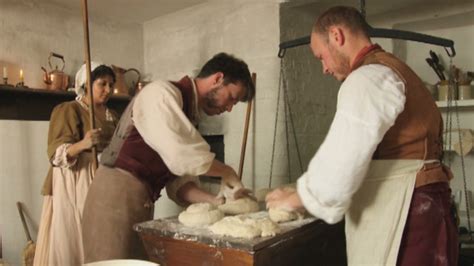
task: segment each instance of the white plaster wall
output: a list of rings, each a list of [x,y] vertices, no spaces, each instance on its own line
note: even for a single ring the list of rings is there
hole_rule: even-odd
[[[47,61],[50,50],[63,55],[66,61],[65,72],[73,77],[84,60],[82,17],[81,10],[68,10],[43,4],[39,1],[21,0],[23,1],[0,0],[0,68],[7,65],[11,84],[18,82],[19,68],[23,69],[25,74],[25,83],[32,88],[39,88],[43,87],[41,66],[47,67]],[[48,121],[39,122],[19,121],[0,121],[0,225],[4,260],[14,265],[20,265],[20,257],[26,241],[15,204],[18,200],[26,204],[27,218],[33,238],[36,239],[41,209],[42,199],[40,189],[48,167],[46,152]],[[141,25],[125,25],[90,17],[90,38],[92,59],[125,67],[143,68],[143,45]]]
[[[40,189],[44,178],[47,172],[48,164],[46,153],[46,143],[48,126],[48,122],[14,121],[10,121],[0,120],[0,214],[0,228],[2,235],[2,244],[4,260],[14,265],[20,265],[21,252],[26,244],[26,237],[22,227],[16,205],[17,200],[24,203],[25,213],[31,235],[35,241],[38,230],[42,201],[40,194]]]
[[[144,24],[144,45],[145,71],[151,79],[167,79],[176,80],[185,75],[195,75],[204,63],[215,54],[221,52],[231,53],[247,62],[251,72],[257,72],[257,91],[249,133],[243,180],[244,184],[250,187],[260,187],[267,184],[273,128],[274,108],[278,83],[279,61],[277,57],[279,38],[279,10],[277,1],[247,1],[231,0],[229,1],[212,1],[169,15],[152,20]],[[217,117],[205,118],[200,125],[200,131],[204,134],[224,134],[226,162],[237,170],[239,165],[240,152],[246,108],[246,104],[237,104],[231,113],[227,113]],[[156,204],[155,216],[160,217],[176,214],[178,209],[175,204],[163,197]]]

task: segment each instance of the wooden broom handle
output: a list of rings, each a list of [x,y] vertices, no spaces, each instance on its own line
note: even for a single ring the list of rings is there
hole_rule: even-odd
[[[246,148],[248,132],[252,105],[253,100],[250,100],[247,105],[246,117],[245,121],[244,132],[242,141],[241,152],[239,167],[238,176],[239,174],[239,179],[242,180],[243,168],[245,157]],[[253,84],[256,89],[256,73],[252,73],[252,80]]]
[[[16,202],[19,213],[24,229],[27,239],[27,241],[32,241],[32,239],[28,228],[26,222],[23,211],[22,206],[20,202]]]
[[[82,0],[83,19],[84,37],[84,48],[86,67],[86,86],[88,94],[89,102],[89,117],[91,126],[91,130],[96,128],[95,121],[94,108],[93,93],[91,81],[91,70],[90,47],[89,36],[88,17],[88,13],[87,0]],[[97,149],[95,144],[92,148],[93,164],[93,169],[97,169],[98,165],[97,154]]]

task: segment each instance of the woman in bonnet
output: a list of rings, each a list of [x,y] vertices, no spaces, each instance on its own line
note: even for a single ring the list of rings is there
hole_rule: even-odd
[[[77,96],[75,100],[59,104],[52,112],[50,121],[47,153],[51,165],[42,190],[44,199],[34,261],[34,265],[83,265],[83,254],[81,221],[84,202],[90,185],[93,178],[95,169],[93,169],[91,147],[96,144],[99,153],[106,147],[115,129],[118,119],[116,113],[107,108],[106,104],[113,91],[115,80],[115,74],[110,67],[91,62],[91,81],[93,91],[96,129],[91,130],[91,126],[88,109],[91,104],[85,90],[86,76],[86,66],[82,66],[76,75],[75,83]]]

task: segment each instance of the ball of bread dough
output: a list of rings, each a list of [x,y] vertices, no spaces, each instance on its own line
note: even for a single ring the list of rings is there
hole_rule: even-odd
[[[264,219],[259,219],[257,220],[258,226],[261,230],[261,237],[274,236],[278,233],[280,232],[280,227],[274,222],[267,218],[262,218]]]
[[[232,215],[243,214],[248,213],[255,212],[259,210],[259,206],[257,202],[247,197],[243,198],[231,201],[227,201],[223,204],[218,206],[218,209],[225,213],[225,214]]]
[[[237,216],[231,216],[225,217],[208,228],[214,233],[220,235],[230,236],[238,238],[242,238],[251,239],[259,236],[263,237],[276,235],[280,230],[279,226],[275,223],[271,221],[267,218],[261,218],[259,219],[241,215]]]
[[[271,207],[268,211],[269,215],[269,218],[273,221],[277,223],[281,223],[290,221],[295,220],[300,218],[301,220],[302,216],[302,215],[297,212],[293,211],[288,211],[280,209],[272,208]]]
[[[179,214],[178,219],[183,225],[194,227],[198,227],[207,226],[216,222],[222,219],[224,215],[216,206],[209,203],[196,203],[191,205],[184,211]]]

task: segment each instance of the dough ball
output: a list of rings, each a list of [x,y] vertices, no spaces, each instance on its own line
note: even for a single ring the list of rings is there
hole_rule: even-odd
[[[212,232],[219,235],[231,236],[231,237],[251,239],[259,236],[263,237],[276,235],[280,230],[279,226],[275,223],[266,218],[257,219],[240,215],[242,216],[232,216],[226,217],[209,227]]]
[[[196,203],[191,205],[184,211],[179,214],[178,219],[181,223],[187,226],[194,227],[198,227],[207,226],[216,222],[222,219],[224,215],[217,207],[209,203]]]
[[[231,201],[227,201],[223,204],[218,206],[219,210],[220,210],[226,214],[231,215],[243,214],[247,213],[256,212],[259,210],[259,206],[257,202],[247,197],[246,197],[244,198],[243,198]]]
[[[263,218],[265,219],[261,219],[257,220],[258,225],[262,232],[261,233],[261,237],[274,236],[280,231],[279,225],[267,218]]]
[[[271,220],[277,223],[281,223],[303,218],[303,216],[301,213],[294,211],[288,211],[280,209],[272,208],[271,207],[268,211],[270,220]]]
[[[188,212],[191,213],[195,213],[208,212],[216,209],[218,208],[214,205],[209,203],[195,203],[190,205],[186,208],[187,213]]]
[[[244,238],[251,239],[261,235],[261,230],[255,226],[250,225],[249,223],[245,223],[245,220],[238,216],[230,216],[224,218],[218,222],[217,222],[208,228],[214,233],[220,235],[230,236],[240,238]]]

